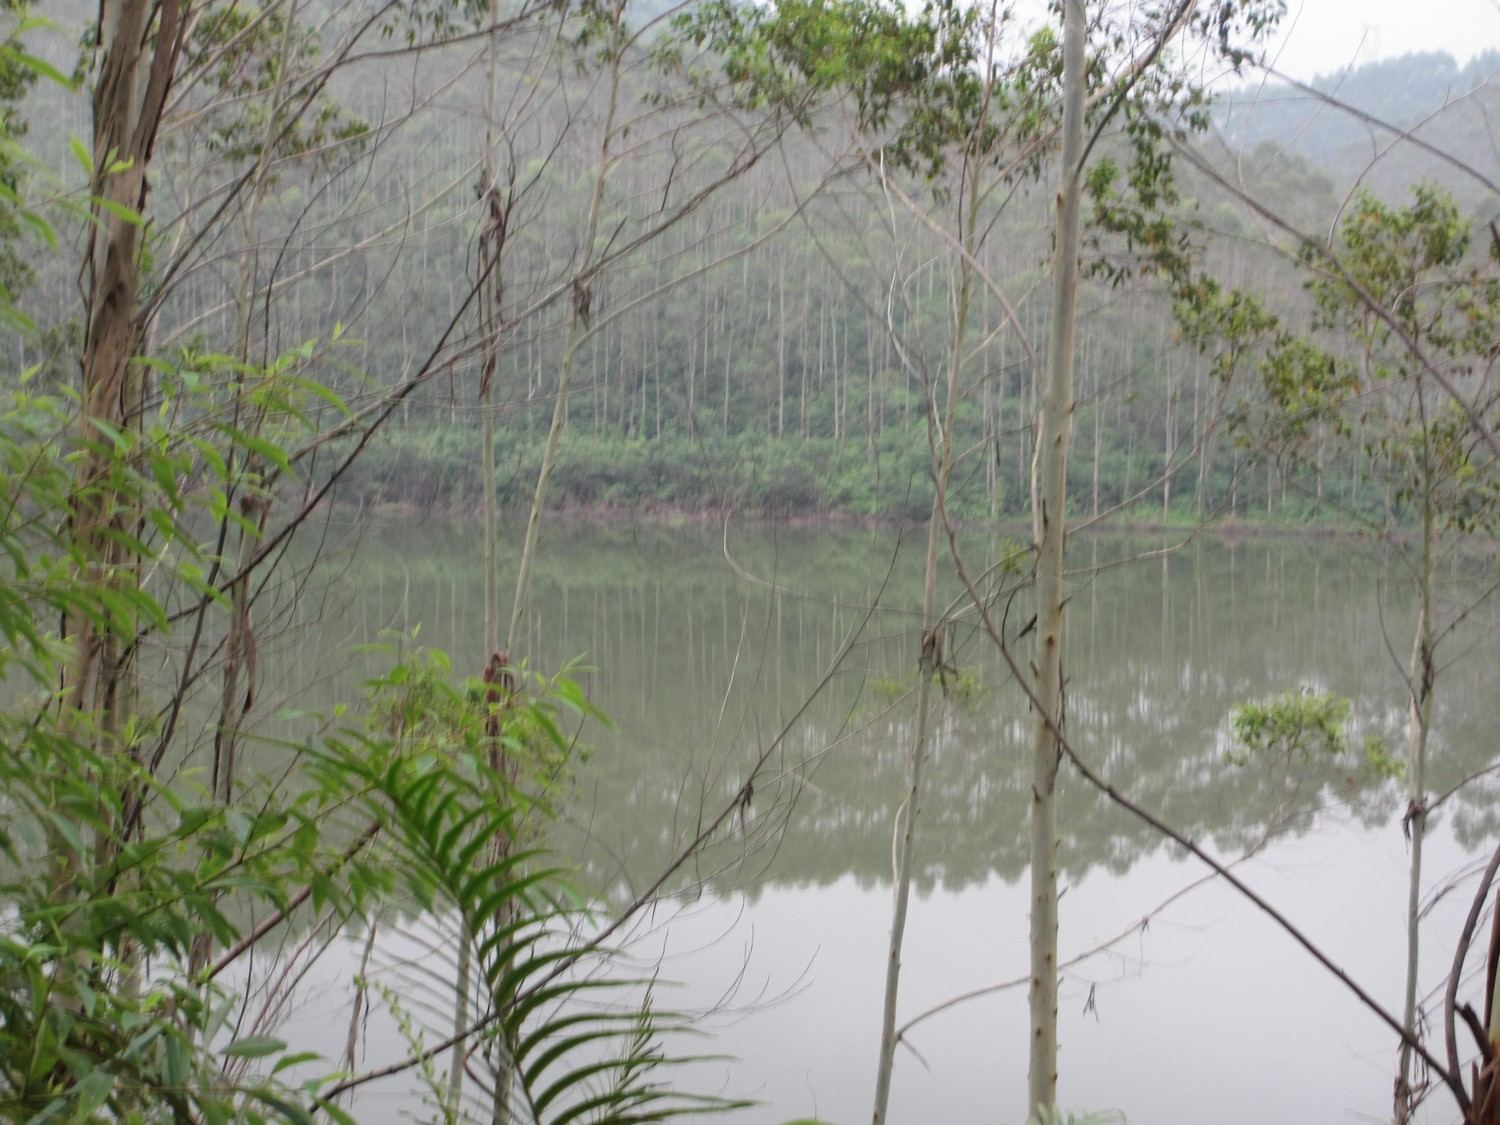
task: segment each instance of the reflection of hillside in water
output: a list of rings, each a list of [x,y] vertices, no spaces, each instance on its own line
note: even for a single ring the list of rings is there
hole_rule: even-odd
[[[851,873],[864,885],[889,879],[892,817],[905,780],[912,704],[893,690],[915,660],[920,550],[895,551],[895,533],[745,530],[729,537],[737,564],[775,587],[733,573],[716,529],[628,530],[560,527],[545,542],[525,654],[542,669],[582,656],[587,690],[615,723],[615,731],[585,730],[593,752],[577,774],[568,847],[598,886],[640,886],[734,791],[758,753],[796,713],[880,595],[846,659],[775,750],[751,807],[683,877],[724,889],[759,880],[821,884]],[[1078,574],[1069,608],[1069,727],[1076,745],[1135,799],[1226,854],[1236,854],[1275,829],[1304,827],[1319,804],[1346,803],[1363,819],[1394,819],[1395,791],[1375,784],[1353,753],[1337,760],[1235,766],[1225,760],[1222,731],[1234,704],[1304,684],[1351,697],[1360,737],[1378,732],[1399,748],[1404,718],[1401,680],[1382,634],[1382,612],[1396,652],[1406,651],[1411,617],[1399,570],[1374,544],[1258,538],[1194,543],[1172,557]],[[1028,723],[1024,700],[985,639],[960,633],[960,666],[979,686],[974,697],[945,707],[934,745],[921,826],[922,885],[956,887],[1024,872]],[[382,626],[421,631],[421,642],[449,650],[459,671],[482,666],[478,542],[453,525],[437,522],[370,533],[379,545],[343,583],[361,598],[320,640],[371,641]],[[1488,763],[1500,704],[1493,689],[1497,608],[1490,605],[1448,642],[1437,697],[1434,784],[1438,790]],[[1061,866],[1073,881],[1099,866],[1118,873],[1162,844],[1151,832],[1069,777],[1063,787]],[[1121,537],[1078,538],[1070,562],[1080,573],[1160,544]],[[1461,837],[1492,829],[1487,791],[1455,801]],[[322,690],[345,699],[385,658],[368,654]],[[1483,575],[1450,574],[1450,600],[1481,587]],[[977,562],[999,546],[976,537],[968,548]],[[333,654],[303,652],[301,663],[333,664]],[[289,659],[282,692],[290,692],[300,661]]]

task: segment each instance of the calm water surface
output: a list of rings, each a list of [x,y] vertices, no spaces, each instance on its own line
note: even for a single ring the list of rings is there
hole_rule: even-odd
[[[523,654],[536,669],[570,662],[615,729],[583,728],[590,755],[578,771],[557,845],[579,864],[583,883],[619,902],[647,883],[764,758],[753,804],[673,881],[674,894],[646,917],[626,948],[641,966],[660,965],[664,1004],[700,1012],[710,1051],[737,1061],[703,1063],[682,1076],[699,1089],[760,1100],[741,1120],[766,1124],[811,1115],[842,1123],[868,1120],[891,901],[892,826],[910,743],[924,535],[876,531],[555,527],[547,535]],[[1278,539],[1194,542],[1167,556],[1126,561],[1164,545],[1156,538],[1077,537],[1066,650],[1070,731],[1078,749],[1133,797],[1230,861],[1252,852],[1238,870],[1394,1010],[1400,1005],[1407,859],[1397,789],[1364,769],[1360,756],[1236,764],[1227,753],[1227,717],[1235,704],[1301,686],[1351,698],[1356,741],[1379,734],[1399,748],[1405,712],[1395,653],[1409,652],[1412,611],[1400,563],[1375,544]],[[1061,806],[1061,954],[1068,966],[1061,991],[1061,1091],[1065,1105],[1144,1123],[1376,1121],[1388,1114],[1394,1039],[1278,929],[1188,860],[1068,777]],[[904,964],[903,1019],[963,994],[992,989],[920,1022],[897,1060],[893,1122],[1019,1122],[1027,1067],[1025,985],[993,989],[1026,973],[1026,708],[987,640],[962,626],[955,633],[957,688],[940,715],[920,827],[920,869]],[[288,700],[348,698],[385,657],[337,655],[393,629],[450,652],[460,673],[483,667],[478,537],[470,524],[432,520],[349,531],[333,551],[362,547],[354,565],[304,617],[273,684]],[[1495,605],[1475,613],[1445,642],[1436,709],[1433,786],[1438,790],[1491,763],[1500,722]],[[1423,988],[1440,992],[1468,894],[1436,895],[1495,836],[1494,788],[1482,782],[1444,805],[1430,849]],[[1473,560],[1444,574],[1444,613],[1451,615],[1494,579],[1493,565]],[[306,1028],[337,1009],[352,965],[325,960],[323,999],[295,1017]],[[382,1121],[422,1111],[395,1085],[362,1098],[360,1115]],[[975,574],[1010,549],[1004,539],[975,536],[964,547]],[[399,1038],[376,1024],[366,1062],[401,1053]],[[1022,594],[1010,610],[1013,629],[1031,615]],[[377,961],[391,966],[403,955],[397,938]],[[1454,1117],[1434,1093],[1431,1120]]]

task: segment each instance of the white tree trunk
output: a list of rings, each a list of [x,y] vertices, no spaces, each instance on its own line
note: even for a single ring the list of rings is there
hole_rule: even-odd
[[[929,520],[929,537],[925,568],[922,642],[918,665],[917,708],[908,781],[902,806],[901,839],[896,863],[893,913],[885,982],[883,1020],[873,1119],[874,1125],[881,1125],[886,1120],[896,1044],[896,1021],[902,949],[915,859],[916,833],[920,810],[922,774],[928,747],[933,708],[932,681],[943,662],[943,621],[936,617],[935,598],[939,549],[944,526],[942,508],[954,458],[954,423],[974,281],[973,259],[977,226],[978,172],[969,184],[969,202],[961,239],[960,284],[954,309],[953,334],[948,360],[945,402],[939,407],[934,392],[928,408],[937,430],[937,463],[934,469],[935,494]]]
[[[527,521],[519,564],[507,643],[512,654],[519,652],[522,625],[529,598],[529,583],[540,532],[540,520],[567,415],[568,397],[576,366],[578,349],[588,333],[591,269],[595,259],[595,242],[607,179],[614,160],[612,149],[618,105],[623,51],[619,50],[623,16],[623,3],[614,8],[609,97],[589,207],[582,230],[570,312],[552,419],[550,424]]]
[[[1409,698],[1408,761],[1408,806],[1404,821],[1410,838],[1409,876],[1407,908],[1407,953],[1402,1028],[1410,1037],[1418,1034],[1418,985],[1421,881],[1426,818],[1425,774],[1433,688],[1434,660],[1431,610],[1433,580],[1434,514],[1430,491],[1424,502],[1418,616],[1408,674]],[[1394,1100],[1394,1119],[1398,1125],[1407,1125],[1413,1108],[1411,1079],[1413,1055],[1410,1039],[1402,1042]]]
[[[1058,917],[1056,791],[1060,751],[1056,735],[1063,721],[1062,629],[1065,592],[1063,580],[1067,464],[1074,403],[1073,379],[1080,226],[1079,189],[1083,142],[1086,32],[1083,0],[1064,0],[1064,111],[1058,213],[1046,384],[1044,388],[1038,449],[1039,507],[1034,514],[1037,567],[1037,618],[1034,693],[1038,704],[1034,727],[1030,845],[1031,889],[1030,1053],[1027,1115],[1035,1116],[1056,1106],[1057,1072],[1057,941]]]

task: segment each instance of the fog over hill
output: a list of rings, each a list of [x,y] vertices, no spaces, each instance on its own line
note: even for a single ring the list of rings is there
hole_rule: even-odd
[[[1215,123],[1229,145],[1247,150],[1266,144],[1303,156],[1330,174],[1340,192],[1359,182],[1385,196],[1399,198],[1412,185],[1423,180],[1440,182],[1481,213],[1494,214],[1500,206],[1493,184],[1500,181],[1500,49],[1490,49],[1461,66],[1447,53],[1415,53],[1319,75],[1305,89],[1273,80],[1245,88],[1221,99]],[[1422,147],[1402,140],[1397,130],[1409,131],[1413,137],[1458,158],[1491,182],[1490,186]],[[1359,112],[1349,113],[1327,99],[1339,102]]]

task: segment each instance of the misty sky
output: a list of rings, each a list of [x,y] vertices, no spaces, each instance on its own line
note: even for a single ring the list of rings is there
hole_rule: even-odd
[[[1500,0],[1288,0],[1288,11],[1275,49],[1278,69],[1302,80],[1342,68],[1352,62],[1372,61],[1418,51],[1446,50],[1462,63],[1485,49],[1500,48]]]
[[[1355,65],[1417,52],[1445,51],[1463,64],[1481,52],[1500,49],[1500,0],[1286,0],[1287,11],[1269,52],[1275,69],[1303,81]],[[1009,0],[1024,29],[1031,31],[1044,22],[1050,23],[1047,0]],[[1116,0],[1126,11],[1147,6],[1150,0]],[[910,11],[920,7],[920,0],[903,0]],[[1252,74],[1246,74],[1249,81],[1260,80]],[[1230,85],[1238,81],[1224,74]],[[1215,77],[1204,75],[1212,86]],[[1500,73],[1493,80],[1500,86]]]

